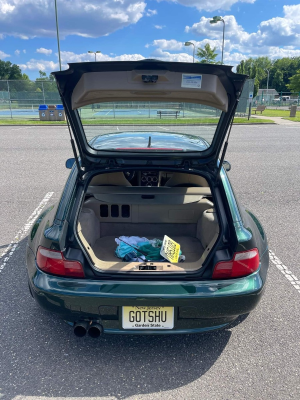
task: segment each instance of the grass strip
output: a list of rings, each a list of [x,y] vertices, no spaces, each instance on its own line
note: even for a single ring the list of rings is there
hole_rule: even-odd
[[[283,118],[285,120],[289,120],[295,122],[300,122],[300,116],[297,117]]]
[[[274,117],[289,117],[290,113],[290,110],[266,109],[261,114],[260,111],[256,114],[258,116],[263,115],[261,116]],[[252,110],[252,115],[255,115],[255,114]]]

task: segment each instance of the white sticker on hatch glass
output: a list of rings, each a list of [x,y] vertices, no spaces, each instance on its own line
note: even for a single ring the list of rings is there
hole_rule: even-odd
[[[181,87],[190,88],[195,88],[199,89],[201,88],[202,80],[202,75],[194,74],[182,74],[182,80]]]

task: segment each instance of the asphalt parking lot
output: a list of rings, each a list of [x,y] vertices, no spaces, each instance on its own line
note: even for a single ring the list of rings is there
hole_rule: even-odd
[[[66,127],[13,126],[0,128],[1,179],[0,184],[0,256],[17,235],[21,242],[10,247],[8,252],[0,258],[0,400],[77,399],[201,399],[205,400],[226,399],[300,399],[300,283],[299,248],[300,226],[300,128],[296,126],[234,126],[226,158],[233,165],[229,175],[239,200],[260,218],[268,236],[270,249],[276,257],[270,264],[267,288],[261,303],[249,316],[241,318],[224,331],[197,335],[152,337],[124,336],[104,336],[97,340],[87,337],[80,339],[74,336],[72,329],[55,317],[38,308],[28,293],[25,265],[26,236],[32,219],[44,206],[58,200],[69,171],[64,168],[65,159],[73,156]]]

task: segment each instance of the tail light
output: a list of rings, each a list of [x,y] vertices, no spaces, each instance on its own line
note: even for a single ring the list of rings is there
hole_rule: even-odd
[[[63,276],[67,277],[84,278],[84,272],[83,267],[81,263],[77,261],[66,260],[61,252],[45,248],[40,246],[37,252],[37,264],[40,269],[45,272],[51,274]]]
[[[217,263],[214,269],[212,277],[214,279],[227,279],[241,277],[249,275],[258,270],[259,266],[259,255],[258,250],[255,248],[249,251],[235,253],[232,260]]]

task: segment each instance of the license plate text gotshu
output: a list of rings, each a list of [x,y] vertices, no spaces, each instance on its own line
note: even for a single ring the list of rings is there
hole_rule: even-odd
[[[129,322],[142,322],[157,323],[166,322],[167,320],[167,311],[160,311],[156,310],[158,311],[130,311],[129,314]]]

